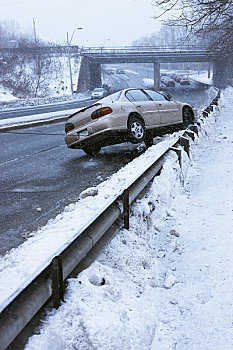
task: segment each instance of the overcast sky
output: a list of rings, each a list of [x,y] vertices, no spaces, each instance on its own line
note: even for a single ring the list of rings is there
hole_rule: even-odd
[[[160,26],[152,17],[156,12],[156,8],[151,4],[151,0],[0,0],[0,20],[13,20],[18,23],[23,30],[28,32],[33,30],[33,17],[35,21],[36,32],[39,37],[44,40],[62,43],[66,41],[66,31],[70,38],[75,28],[83,26],[83,30],[76,30],[71,44],[89,46],[97,46],[102,45],[106,46],[129,45],[135,40],[143,36],[149,35],[159,30]]]

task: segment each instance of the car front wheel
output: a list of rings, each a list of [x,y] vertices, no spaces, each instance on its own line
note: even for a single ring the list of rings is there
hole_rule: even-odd
[[[84,152],[89,155],[94,155],[98,153],[101,149],[101,147],[96,145],[93,145],[89,146],[84,146],[83,149]]]
[[[132,117],[129,121],[129,129],[130,141],[133,143],[139,143],[143,141],[145,136],[145,127],[143,121],[136,117]]]
[[[186,128],[193,122],[193,113],[191,109],[192,108],[186,107],[184,107],[183,110],[182,114],[183,116],[183,127]]]

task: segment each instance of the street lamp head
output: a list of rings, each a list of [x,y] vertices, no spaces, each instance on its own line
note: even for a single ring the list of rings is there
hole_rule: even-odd
[[[76,30],[80,30],[84,28],[82,27],[76,27],[73,31],[72,35],[70,40],[68,40],[68,31],[67,34],[67,40],[68,46],[71,44],[73,37],[76,31]]]

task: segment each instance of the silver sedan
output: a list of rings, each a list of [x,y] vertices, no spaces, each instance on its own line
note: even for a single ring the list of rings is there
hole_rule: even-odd
[[[65,140],[68,147],[71,148],[83,149],[87,154],[92,155],[99,152],[101,147],[124,142],[141,143],[143,140],[148,147],[153,144],[153,138],[157,135],[187,127],[191,123],[196,119],[196,110],[189,104],[173,100],[170,95],[165,95],[159,92],[147,89],[139,89],[131,88],[119,91],[100,100],[90,106],[82,108],[68,117],[65,126],[66,135]]]

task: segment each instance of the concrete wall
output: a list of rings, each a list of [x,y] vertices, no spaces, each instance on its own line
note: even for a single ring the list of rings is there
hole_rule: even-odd
[[[154,63],[154,90],[157,91],[160,89],[160,63],[156,61]]]
[[[82,60],[80,68],[78,81],[77,92],[84,92],[89,90],[93,90],[96,87],[100,87],[102,86],[101,73],[101,64],[89,59],[87,57],[83,57]]]

